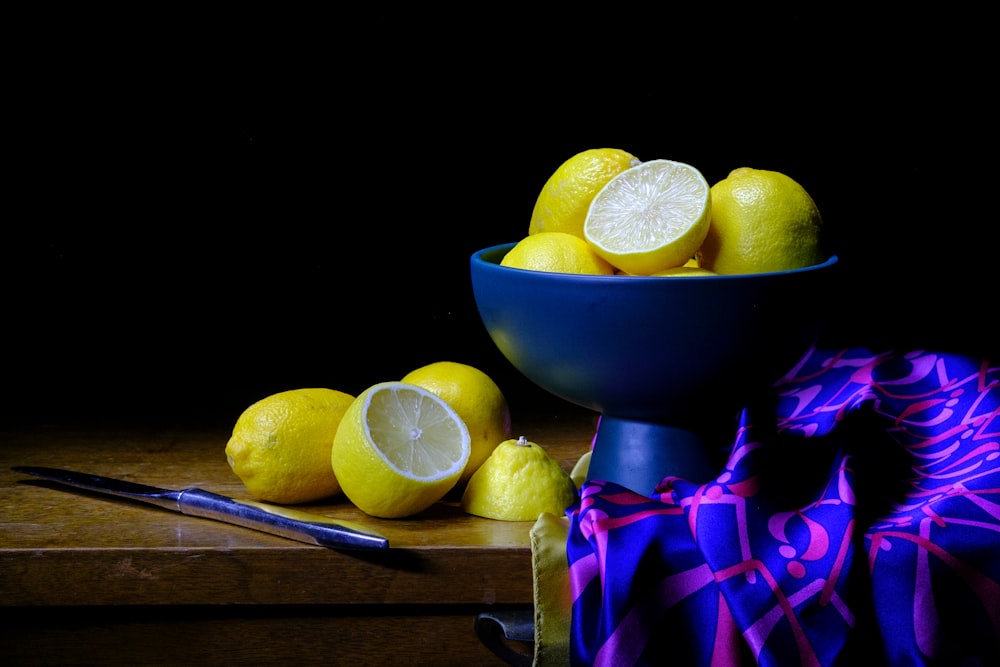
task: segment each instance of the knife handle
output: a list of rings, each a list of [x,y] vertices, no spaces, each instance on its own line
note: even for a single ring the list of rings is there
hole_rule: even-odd
[[[349,549],[388,549],[388,539],[345,521],[306,512],[249,501],[238,500],[192,487],[181,492],[177,499],[177,507],[183,514],[216,520],[319,546]]]

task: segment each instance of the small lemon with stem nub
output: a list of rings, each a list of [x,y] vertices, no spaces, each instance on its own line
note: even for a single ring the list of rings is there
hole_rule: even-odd
[[[508,521],[535,521],[544,512],[560,515],[579,498],[577,487],[570,475],[543,447],[521,436],[516,439],[509,439],[499,444],[489,457],[471,477],[462,495],[461,506],[466,513],[487,518]]]

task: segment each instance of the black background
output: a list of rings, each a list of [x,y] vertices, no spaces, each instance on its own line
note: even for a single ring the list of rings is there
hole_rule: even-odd
[[[732,53],[721,53],[722,26],[710,20],[641,37],[600,24],[575,32],[539,25],[535,17],[507,22],[459,17],[454,27],[438,27],[434,16],[372,16],[362,22],[327,16],[57,17],[25,19],[7,93],[9,160],[2,255],[4,356],[0,416],[5,422],[146,421],[230,423],[250,403],[274,391],[322,385],[353,393],[441,358],[472,363],[494,375],[518,412],[551,400],[520,377],[496,351],[477,318],[468,278],[468,258],[477,249],[523,237],[537,193],[559,163],[585,148],[618,146],[644,159],[666,158],[689,162],[714,183],[740,165],[782,171],[804,184],[824,213],[829,248],[841,256],[844,270],[828,342],[879,348],[924,347],[996,355],[995,107],[987,46],[969,34],[970,16],[951,26],[930,15],[917,25],[850,23],[834,30],[825,16],[799,17],[766,35],[734,20],[730,34],[743,34]],[[698,33],[695,47],[678,43],[674,32]]]

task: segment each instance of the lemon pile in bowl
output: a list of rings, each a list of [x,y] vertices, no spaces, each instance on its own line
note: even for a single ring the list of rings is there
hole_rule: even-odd
[[[743,167],[732,170],[726,178],[710,186],[700,171],[687,163],[661,159],[643,162],[623,149],[600,148],[581,151],[561,164],[549,178],[538,195],[527,233],[500,262],[504,267],[585,275],[682,276],[751,274],[796,269],[821,263],[826,257],[821,246],[822,218],[812,197],[800,184],[781,172]]]

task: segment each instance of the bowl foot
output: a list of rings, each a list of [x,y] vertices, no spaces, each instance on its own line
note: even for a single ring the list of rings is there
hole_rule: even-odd
[[[706,482],[718,475],[723,461],[714,447],[714,439],[705,433],[682,427],[602,415],[596,435],[587,478],[614,482],[642,495],[651,495],[656,486],[665,476],[676,476],[697,483]]]

